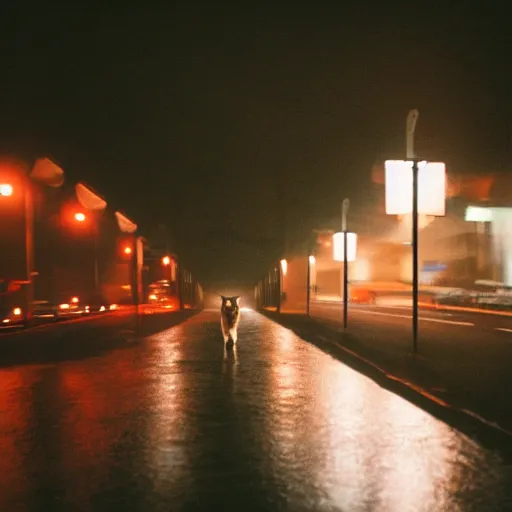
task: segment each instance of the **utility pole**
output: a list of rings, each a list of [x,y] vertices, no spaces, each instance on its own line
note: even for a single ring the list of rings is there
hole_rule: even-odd
[[[342,203],[342,229],[344,240],[344,246],[343,281],[343,321],[344,329],[348,328],[347,327],[348,321],[348,244],[347,221],[348,211],[350,203],[349,199],[345,198]]]
[[[412,320],[413,342],[413,353],[416,354],[418,350],[418,321],[419,271],[418,248],[418,165],[419,161],[416,157],[414,149],[414,137],[417,120],[419,116],[419,111],[414,109],[409,112],[406,124],[406,156],[408,160],[412,160],[412,222],[412,255],[413,271],[412,282],[413,286],[412,295]]]

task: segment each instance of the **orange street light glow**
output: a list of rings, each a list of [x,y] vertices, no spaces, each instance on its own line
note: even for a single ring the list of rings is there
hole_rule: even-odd
[[[125,255],[130,255],[132,252],[132,248],[128,246],[126,246],[123,251]]]
[[[170,263],[171,261],[169,256],[164,256],[162,259],[162,264],[166,266],[170,265]]]
[[[0,196],[7,197],[12,196],[13,192],[13,189],[12,185],[8,184],[0,184]]]
[[[78,222],[84,222],[86,219],[86,217],[84,213],[76,213],[75,216],[75,220]]]

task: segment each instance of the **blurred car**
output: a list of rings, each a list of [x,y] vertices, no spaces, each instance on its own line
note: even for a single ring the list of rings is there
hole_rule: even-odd
[[[37,300],[32,303],[32,310],[33,318],[40,320],[58,320],[59,316],[58,306],[54,304],[47,300]]]
[[[433,303],[435,304],[467,307],[473,305],[474,300],[470,291],[462,289],[458,289],[456,290],[450,291],[442,293],[438,293],[434,295],[433,299]]]
[[[116,306],[110,304],[108,300],[101,294],[94,294],[88,298],[85,303],[84,308],[86,313],[101,313],[106,312],[114,308],[110,306]]]
[[[358,304],[365,304],[374,305],[376,302],[377,295],[376,291],[366,288],[362,286],[356,287],[354,286],[349,288],[349,299],[351,303]]]
[[[179,310],[179,299],[176,297],[168,295],[164,293],[158,294],[153,292],[148,295],[148,304],[162,308],[175,310]]]
[[[8,307],[4,306],[0,308],[0,327],[19,327],[24,326],[26,322],[26,318],[21,307],[16,306],[14,307]]]
[[[86,305],[81,302],[79,296],[73,296],[66,302],[60,303],[57,308],[58,318],[66,318],[83,315],[87,313]]]

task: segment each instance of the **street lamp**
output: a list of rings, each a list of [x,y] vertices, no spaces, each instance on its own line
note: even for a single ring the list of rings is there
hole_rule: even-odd
[[[5,197],[9,197],[13,195],[13,189],[12,185],[7,183],[2,183],[4,184],[0,184],[0,196]]]
[[[308,256],[307,267],[307,276],[306,299],[306,314],[309,318],[310,314],[311,289],[312,287],[312,267],[314,268],[316,261],[316,257],[311,254]],[[315,274],[316,277],[316,271]]]
[[[20,284],[24,284],[23,300],[25,304],[23,308],[27,323],[32,317],[32,309],[34,282],[34,233],[33,182],[52,187],[61,187],[65,175],[62,169],[47,158],[37,158],[31,167],[11,157],[0,159],[0,170],[2,175],[0,179],[0,200],[15,195],[19,197],[18,210],[15,214],[19,219],[23,219],[24,257],[15,258],[15,266],[24,266],[23,270],[11,268],[11,264],[0,269],[9,275],[7,277]]]
[[[171,262],[171,260],[169,256],[164,256],[162,259],[162,264],[165,266],[169,266]]]
[[[348,263],[356,260],[357,234],[347,232],[347,223],[348,211],[350,203],[348,197],[342,201],[342,231],[338,232],[333,235],[333,259],[336,261],[343,261],[343,321],[344,329],[347,329],[348,319]]]
[[[416,156],[414,149],[414,136],[416,124],[419,114],[417,110],[411,110],[408,115],[406,125],[406,160],[386,160],[385,165],[385,186],[386,214],[391,215],[412,214],[412,261],[413,265],[412,288],[412,319],[413,341],[413,353],[417,353],[418,347],[418,315],[419,277],[418,237],[419,225],[418,219],[419,215],[444,216],[446,205],[446,171],[445,164],[441,162],[428,162],[419,160]]]
[[[123,253],[128,256],[132,254],[132,248],[129,246],[125,246],[123,250]]]
[[[95,218],[93,229],[94,263],[94,283],[95,293],[97,294],[101,293],[100,283],[99,260],[100,229],[101,215],[107,208],[107,202],[88,185],[82,182],[80,182],[75,185],[75,194],[81,206],[87,210],[94,212]],[[74,218],[79,222],[84,222],[87,216],[83,213],[77,213]]]

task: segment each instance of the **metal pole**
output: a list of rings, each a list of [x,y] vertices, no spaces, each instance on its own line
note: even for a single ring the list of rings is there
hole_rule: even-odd
[[[409,111],[406,124],[406,159],[415,159],[414,140],[414,136],[416,124],[419,116],[419,111],[415,109]]]
[[[344,329],[346,329],[348,324],[348,244],[347,221],[347,217],[349,205],[349,199],[345,198],[342,204],[342,229],[344,236],[344,251],[343,284],[344,295],[343,296],[343,321]]]
[[[412,220],[412,248],[413,270],[412,312],[413,346],[413,354],[417,353],[418,346],[418,291],[419,285],[418,281],[419,275],[418,252],[418,161],[416,158],[414,146],[414,137],[416,125],[419,115],[419,111],[415,109],[409,111],[406,124],[406,158],[413,161],[412,171],[413,175],[412,184],[413,189]]]
[[[99,285],[99,254],[98,256],[99,248],[99,226],[96,224],[93,235],[94,239],[94,282],[95,292],[98,296],[100,286]]]
[[[136,237],[135,249],[136,265],[136,275],[137,297],[136,309],[137,319],[137,333],[140,334],[142,329],[142,320],[140,312],[140,306],[143,300],[143,293],[142,272],[144,253],[143,239],[139,236],[140,237]]]
[[[281,313],[281,265],[280,261],[278,261],[277,266],[276,292],[277,298],[277,313]]]
[[[32,319],[32,312],[34,296],[34,215],[33,204],[32,185],[27,177],[25,180],[25,252],[26,264],[27,282],[26,295],[26,324],[30,323]]]
[[[177,289],[178,293],[179,307],[180,311],[184,309],[182,284],[182,272],[181,265],[178,260],[177,262],[176,269],[176,280],[178,291]]]
[[[311,278],[311,267],[310,256],[308,252],[307,259],[307,279],[306,300],[306,314],[309,318],[310,314],[310,300]]]
[[[413,270],[412,312],[413,346],[413,353],[416,354],[418,350],[418,293],[419,285],[418,280],[419,276],[418,247],[418,161],[414,158],[412,167],[413,177],[412,183],[413,189],[412,222],[412,248]]]

